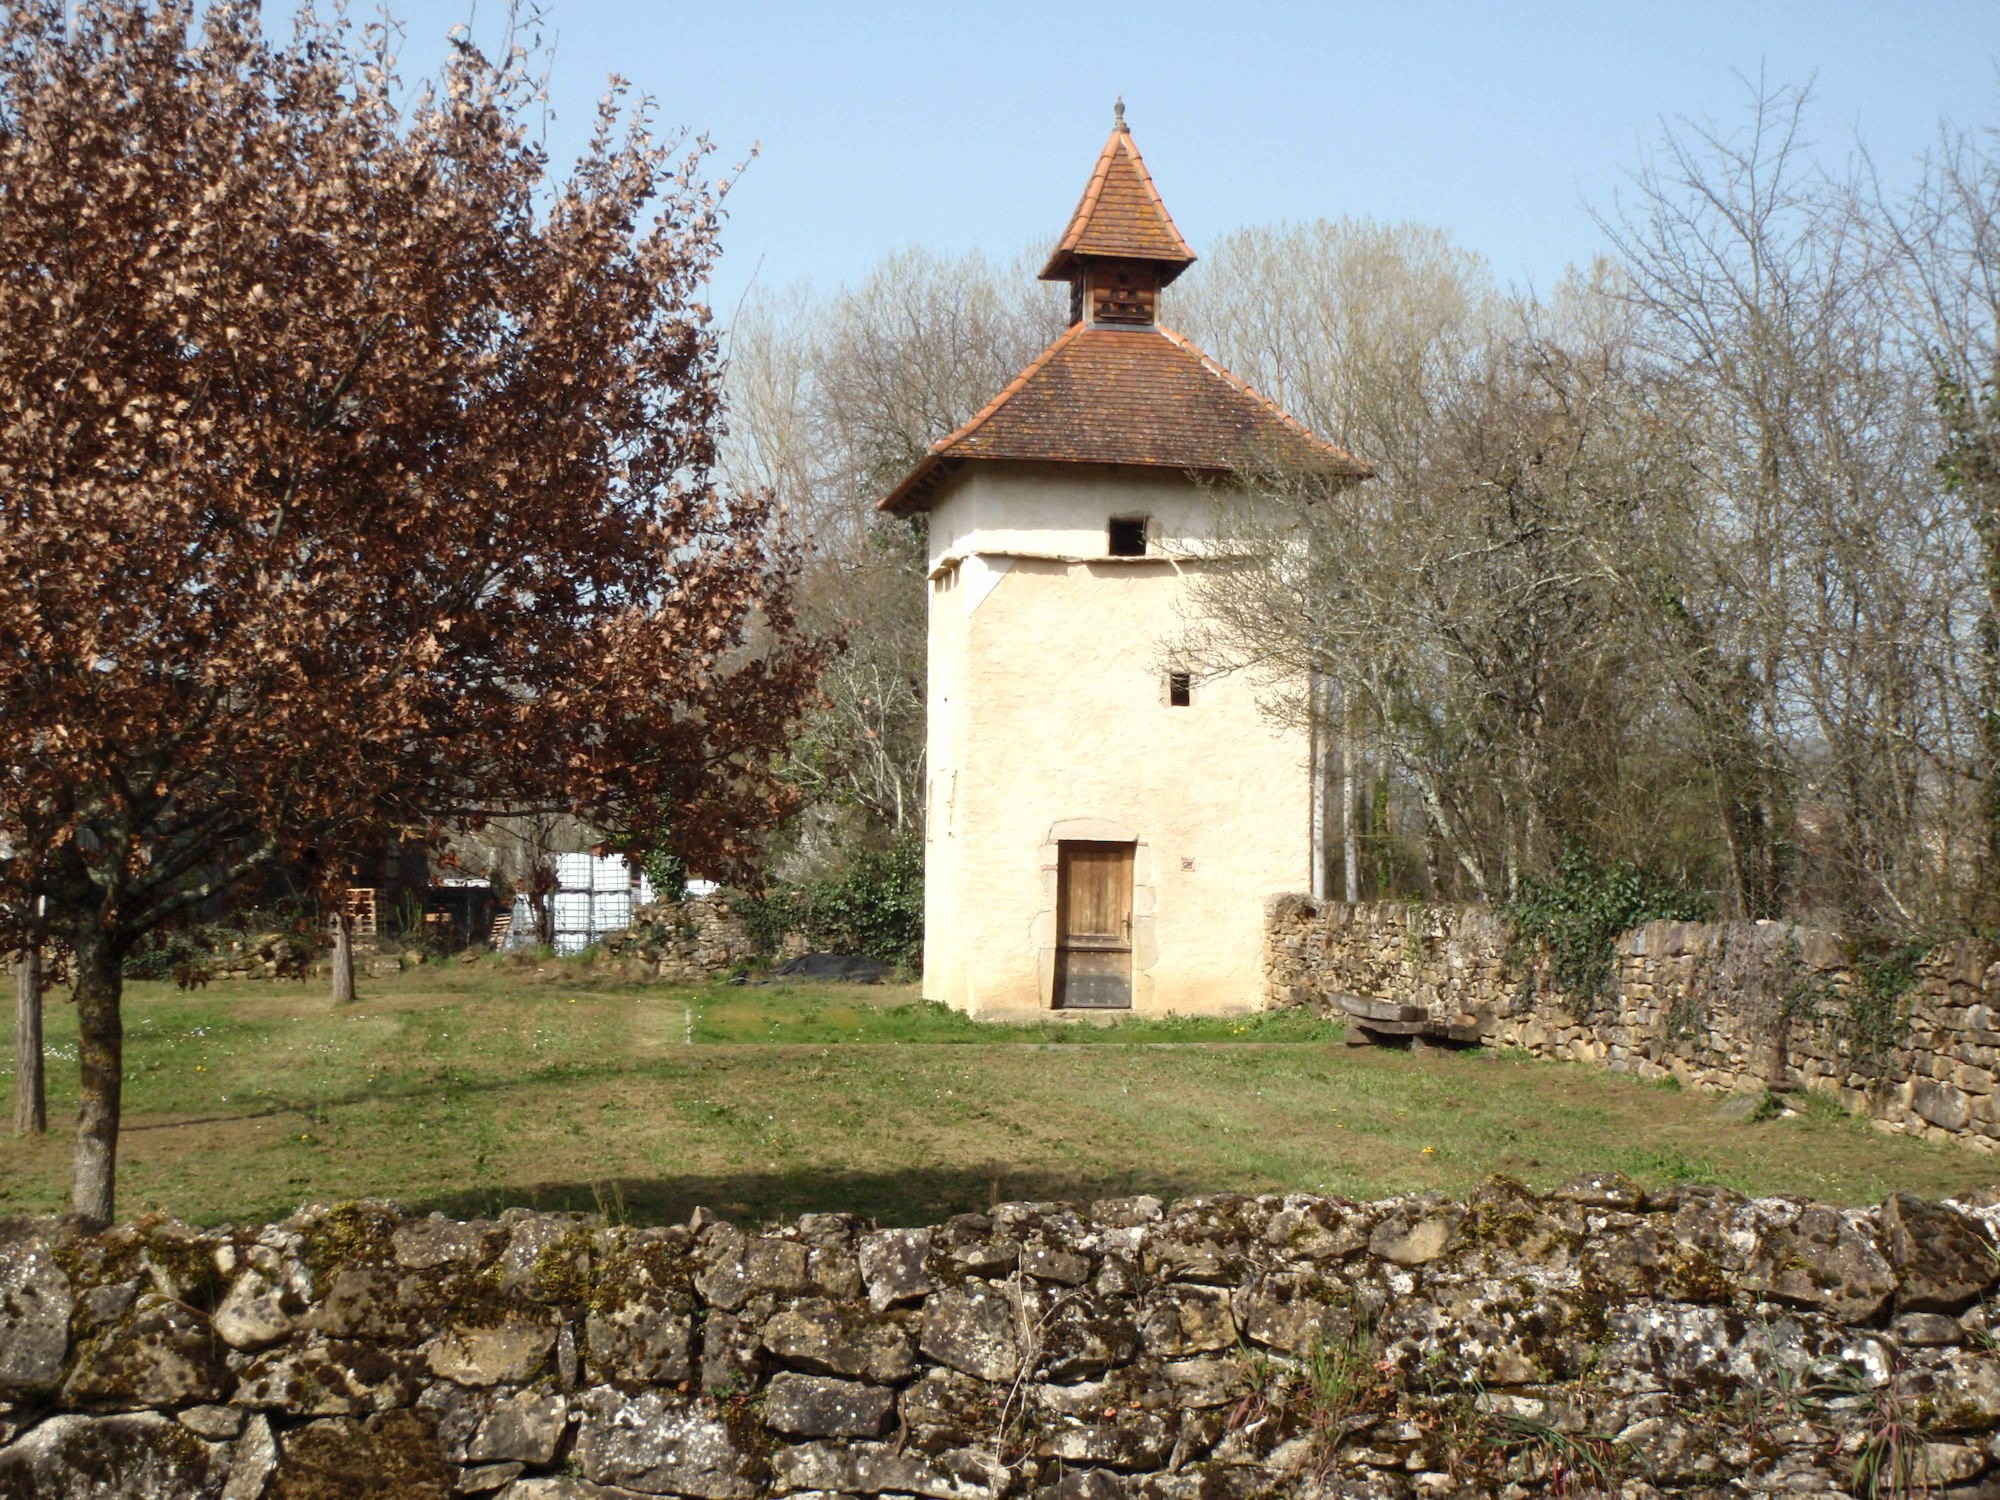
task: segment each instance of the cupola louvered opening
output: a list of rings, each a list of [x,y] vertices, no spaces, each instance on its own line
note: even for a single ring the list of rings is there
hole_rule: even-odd
[[[1114,264],[1090,267],[1082,279],[1088,291],[1090,320],[1099,324],[1150,325],[1156,321],[1159,278],[1157,271],[1141,264]]]

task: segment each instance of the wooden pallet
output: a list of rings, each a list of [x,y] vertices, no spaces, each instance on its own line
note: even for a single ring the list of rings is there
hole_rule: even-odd
[[[513,916],[511,909],[496,915],[493,921],[490,936],[490,945],[496,951],[503,948],[512,928]]]
[[[377,935],[377,888],[350,888],[347,894],[347,907],[352,935],[372,937]]]

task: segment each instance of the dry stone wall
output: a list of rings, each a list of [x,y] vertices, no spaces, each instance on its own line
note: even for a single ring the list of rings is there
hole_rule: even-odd
[[[727,892],[707,897],[691,897],[681,902],[664,902],[636,908],[630,928],[606,936],[599,949],[604,962],[630,970],[636,977],[693,983],[738,972],[761,956],[749,929]],[[780,942],[775,957],[781,960],[807,951],[804,941],[796,934],[787,934]]]
[[[1883,1463],[1944,1495],[2000,1492],[2000,1368],[1994,1198],[1944,1205],[1900,1195],[1869,1211],[1683,1187],[1647,1195],[1625,1178],[1594,1174],[1544,1197],[1494,1178],[1461,1204],[1426,1195],[1368,1204],[1308,1196],[1006,1205],[923,1229],[885,1229],[825,1213],[755,1235],[700,1213],[687,1226],[640,1228],[520,1211],[473,1223],[414,1217],[379,1202],[307,1210],[269,1227],[200,1231],[158,1220],[91,1233],[54,1221],[0,1223],[0,1494],[20,1500],[440,1500],[459,1493],[513,1500],[894,1496],[955,1500],[1245,1500],[1256,1497],[1849,1492]]]
[[[2000,1148],[2000,948],[1980,939],[1943,945],[1920,959],[1913,988],[1886,1001],[1869,996],[1845,946],[1835,935],[1778,922],[1652,923],[1624,935],[1615,948],[1612,992],[1596,1001],[1556,991],[1543,961],[1517,952],[1511,925],[1488,909],[1398,903],[1328,904],[1287,895],[1268,909],[1267,972],[1271,1002],[1339,1013],[1343,994],[1420,1005],[1439,1020],[1471,1016],[1485,1041],[1654,1078],[1676,1076],[1688,1085],[1720,1091],[1819,1090],[1892,1130],[1957,1141],[1986,1152]]]

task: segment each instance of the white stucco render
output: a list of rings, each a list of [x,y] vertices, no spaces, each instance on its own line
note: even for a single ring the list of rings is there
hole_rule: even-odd
[[[1168,705],[1169,649],[1182,629],[1188,569],[1231,565],[1188,557],[1210,533],[1214,502],[1201,486],[1177,472],[1070,465],[972,465],[949,481],[931,506],[925,996],[991,1019],[1042,1013],[1053,1004],[1058,843],[1070,839],[1134,842],[1133,1011],[1153,1014],[1246,1011],[1262,1004],[1263,909],[1267,896],[1306,888],[1310,863],[1308,744],[1304,731],[1276,725],[1259,709],[1253,684],[1238,675],[1196,682],[1189,707]],[[1149,556],[1108,557],[1108,519],[1142,514],[1151,518]]]

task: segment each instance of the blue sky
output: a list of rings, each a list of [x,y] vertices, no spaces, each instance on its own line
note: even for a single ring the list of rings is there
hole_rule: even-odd
[[[1123,92],[1134,134],[1179,225],[1197,251],[1235,225],[1352,214],[1441,224],[1490,259],[1501,279],[1547,285],[1598,243],[1585,204],[1605,205],[1667,116],[1733,118],[1745,100],[1740,74],[1786,84],[1816,77],[1815,141],[1843,155],[1859,130],[1887,174],[1905,173],[1947,115],[1966,125],[2000,125],[2000,3],[1963,3],[1373,4],[1152,3],[1143,5],[710,3],[693,7],[601,0],[546,0],[556,49],[551,140],[559,160],[580,140],[607,74],[620,71],[660,101],[662,120],[707,130],[723,167],[762,147],[734,192],[714,302],[725,319],[746,287],[858,279],[884,254],[911,244],[1008,256],[1061,230],[1110,124],[1113,95]],[[426,65],[448,27],[473,15],[464,0],[391,5],[410,25],[405,75]],[[489,0],[472,25],[490,35],[497,10]]]

